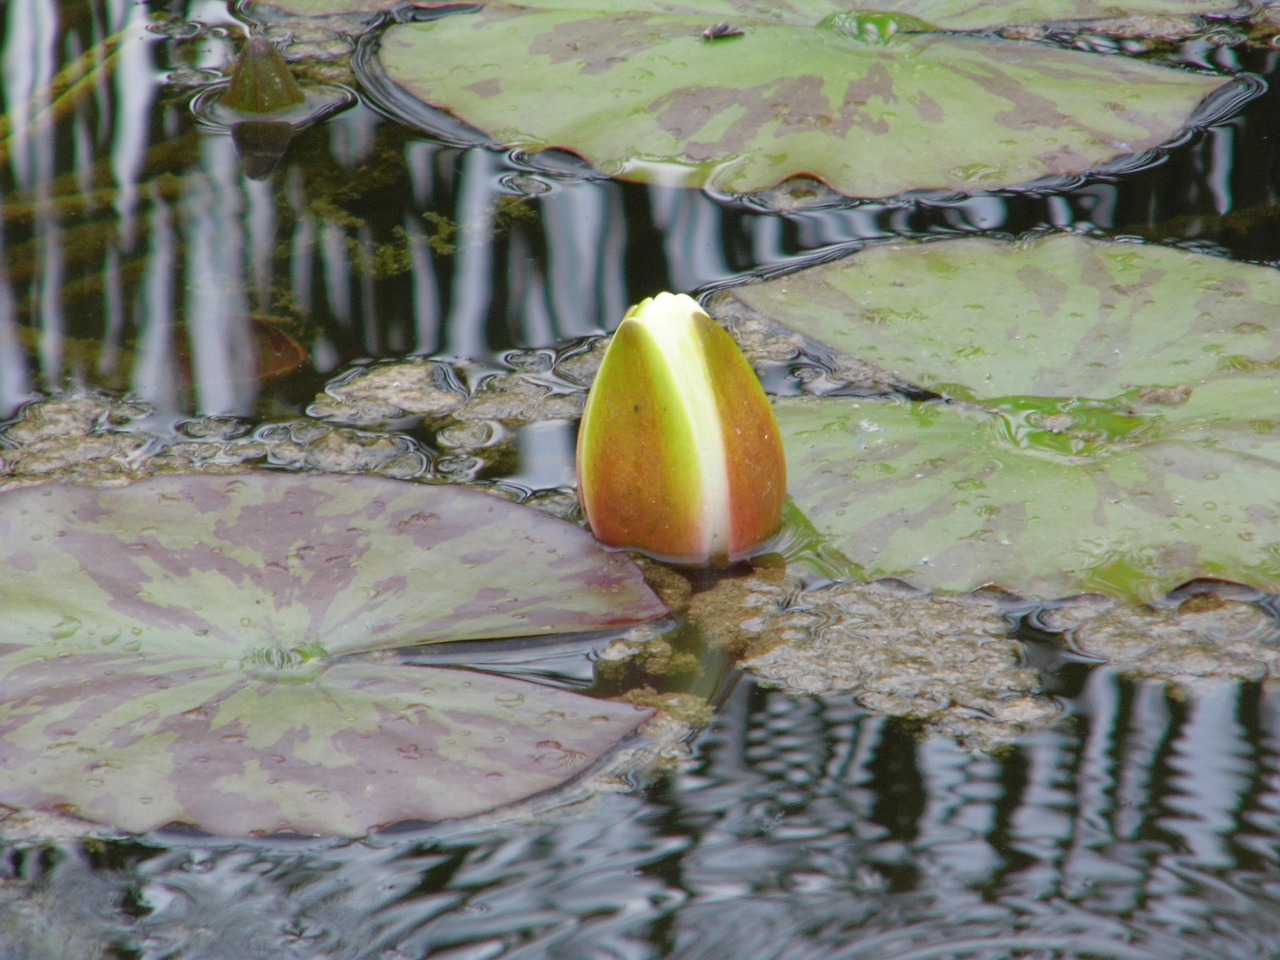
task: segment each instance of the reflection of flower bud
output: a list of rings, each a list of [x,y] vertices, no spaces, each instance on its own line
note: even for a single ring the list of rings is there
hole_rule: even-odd
[[[752,369],[731,338],[689,296],[664,293],[630,308],[615,334],[587,400],[578,437],[577,457],[579,494],[585,514],[597,538],[608,545],[636,549],[668,562],[687,564],[734,561],[750,554],[779,530],[786,485],[784,453],[772,408]]]

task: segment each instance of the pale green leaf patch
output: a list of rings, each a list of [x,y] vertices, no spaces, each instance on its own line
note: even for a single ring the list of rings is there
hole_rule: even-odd
[[[488,3],[475,12],[389,27],[381,38],[376,56],[357,64],[371,96],[388,112],[432,130],[439,125],[439,110],[467,123],[494,142],[532,152],[555,148],[576,152],[607,175],[735,192],[759,191],[801,174],[817,178],[849,196],[880,197],[911,190],[979,190],[1083,173],[1116,158],[1150,150],[1173,138],[1204,98],[1230,81],[1134,61],[1020,42],[920,30],[946,21],[903,9],[900,22],[816,2],[770,5],[720,3],[692,11],[651,0],[626,7],[565,1],[528,4]],[[709,40],[702,35],[719,19],[741,35]]]
[[[865,20],[885,22],[920,20],[951,30],[984,30],[1008,25],[1145,16],[1208,15],[1230,13],[1240,8],[1234,0],[1125,0],[1119,3],[1108,0],[874,0],[860,16]],[[796,0],[780,3],[763,0],[701,0],[696,8],[705,18],[744,17],[767,19],[788,15],[818,17],[831,10],[830,4],[808,0]],[[403,6],[403,0],[243,0],[247,9],[267,7],[301,16],[329,16],[387,11]],[[583,6],[598,7],[600,0],[525,0],[520,6],[532,8]],[[429,11],[435,6],[446,9],[450,4],[421,3],[416,6]],[[679,9],[679,5],[666,3],[664,9]]]
[[[465,670],[419,667],[389,658],[340,656],[423,643],[597,631],[660,617],[666,612],[630,560],[602,549],[579,528],[478,491],[369,478],[250,473],[232,476],[169,476],[110,490],[63,486],[31,487],[0,496],[0,542],[6,574],[0,587],[0,804],[57,811],[137,832],[176,822],[231,836],[284,832],[354,836],[404,820],[435,821],[475,815],[551,790],[578,776],[642,723],[648,712],[529,682]]]
[[[848,573],[858,578],[900,577],[921,588],[961,593],[991,583],[1027,596],[1056,597],[1089,590],[1149,602],[1195,576],[1215,576],[1280,588],[1280,557],[1274,532],[1280,530],[1280,503],[1275,494],[1280,443],[1264,436],[1239,454],[1165,423],[1149,441],[1129,446],[1119,442],[1100,456],[1064,457],[1017,433],[1001,413],[935,403],[903,404],[784,398],[776,408],[788,451],[792,495],[811,521],[853,564]]]
[[[770,282],[736,287],[732,299],[809,337],[869,361],[921,387],[963,399],[1024,395],[1105,399],[1137,389],[1199,385],[1208,380],[1235,379],[1252,368],[1280,359],[1280,331],[1271,321],[1280,302],[1280,273],[1155,244],[1092,241],[1075,235],[1056,235],[1022,243],[988,239],[883,245]]]

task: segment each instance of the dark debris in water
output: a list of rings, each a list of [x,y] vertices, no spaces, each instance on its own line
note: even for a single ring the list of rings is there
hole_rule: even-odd
[[[144,405],[90,396],[79,398],[53,399],[27,405],[20,416],[0,433],[0,470],[4,475],[0,488],[16,485],[15,481],[26,480],[62,479],[66,480],[107,479],[129,474],[147,454],[148,436],[127,430],[128,423],[150,412]]]
[[[493,420],[511,423],[529,423],[561,419],[577,419],[581,414],[585,400],[585,391],[573,389],[561,389],[524,374],[514,372],[485,377],[470,398],[452,415],[459,420]]]
[[[642,566],[651,585],[670,608],[697,628],[705,642],[734,656],[762,683],[799,697],[851,695],[866,710],[923,725],[926,730],[955,739],[974,749],[990,750],[1032,729],[1053,725],[1064,715],[1058,700],[1040,693],[1043,685],[1036,671],[1028,667],[1022,642],[1010,637],[1009,598],[990,590],[965,597],[932,597],[896,580],[862,584],[843,581],[810,589],[783,567],[760,565],[740,575],[723,577],[710,585],[693,585],[681,574],[651,563]]]
[[[1273,611],[1274,598],[1250,588],[1227,582],[1201,581],[1170,594],[1171,600],[1155,609],[1124,604],[1096,595],[1084,595],[1047,606],[1035,615],[1035,625],[1051,633],[1060,633],[1068,649],[1083,658],[1107,664],[1127,675],[1187,684],[1214,679],[1258,681],[1280,677],[1280,626]]]
[[[419,417],[451,432],[450,447],[473,450],[494,445],[501,424],[520,425],[579,418],[588,392],[611,338],[596,336],[573,342],[559,350],[514,351],[505,356],[499,369],[478,369],[469,363],[430,358],[414,358],[353,368],[334,378],[306,409],[309,417],[359,427],[381,427],[406,417]],[[920,397],[922,391],[869,364],[846,355],[819,355],[814,344],[754,313],[734,300],[713,297],[708,306],[712,315],[732,335],[762,380],[775,381],[780,370],[793,379],[799,391],[815,395],[898,396]],[[490,424],[472,431],[454,431],[450,424]]]
[[[317,418],[364,426],[377,424],[411,415],[435,418],[453,413],[466,401],[466,393],[449,364],[430,360],[388,363],[347,373],[331,382],[308,408],[309,415]]]
[[[1042,682],[1036,671],[1026,666],[1022,644],[1008,636],[1009,622],[999,601],[989,596],[944,597],[922,594],[896,581],[882,581],[869,584],[841,583],[802,592],[782,608],[767,612],[743,625],[760,637],[744,663],[763,682],[795,694],[851,694],[861,706],[876,713],[921,722],[928,730],[950,736],[974,748],[989,749],[1030,730],[1055,724],[1064,712],[1056,699],[1041,694]]]
[[[1220,581],[1197,581],[1176,590],[1157,608],[1133,605],[1092,593],[1040,605],[991,588],[963,596],[932,595],[890,579],[866,584],[843,581],[809,588],[784,569],[762,566],[699,589],[680,574],[652,563],[645,574],[667,605],[698,628],[706,642],[735,656],[761,682],[796,696],[848,695],[873,713],[907,720],[978,750],[991,750],[1032,730],[1053,726],[1065,716],[1061,702],[1045,693],[1046,681],[1029,663],[1028,649],[1011,628],[1021,622],[1061,638],[1065,657],[1108,664],[1121,674],[1185,685],[1205,680],[1258,681],[1280,676],[1280,630],[1273,597],[1248,586]]]
[[[373,432],[308,420],[264,425],[254,430],[235,418],[210,417],[184,421],[173,431],[151,433],[150,408],[144,404],[89,395],[42,400],[27,404],[16,419],[0,431],[0,490],[38,482],[105,483],[135,480],[164,473],[234,472],[247,467],[268,465],[335,473],[368,473],[403,479],[429,475],[434,463],[432,453],[402,434]]]
[[[493,421],[509,423],[531,423],[559,419],[576,419],[581,413],[587,387],[576,381],[562,381],[549,372],[515,370],[477,374],[465,365],[436,360],[412,360],[377,365],[346,373],[329,384],[308,408],[309,416],[355,425],[374,426],[411,415],[434,421],[449,418],[456,422]]]

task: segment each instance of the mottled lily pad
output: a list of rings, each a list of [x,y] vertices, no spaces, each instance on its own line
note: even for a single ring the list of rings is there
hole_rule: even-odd
[[[936,403],[908,404],[795,399],[778,401],[777,414],[789,458],[790,492],[806,515],[854,565],[850,572],[859,577],[899,576],[922,588],[962,592],[990,582],[1027,596],[1055,597],[1086,590],[1150,601],[1190,578],[1209,575],[1280,589],[1280,555],[1276,547],[1280,508],[1274,492],[1280,479],[1280,443],[1275,434],[1254,434],[1249,449],[1237,451],[1200,438],[1190,428],[1154,421],[1148,436],[1077,456],[1055,454],[1021,439],[1005,413]]]
[[[901,0],[876,0],[866,5],[868,10],[901,18],[914,17],[942,28],[957,30],[976,30],[1016,24],[1156,15],[1211,15],[1236,11],[1240,5],[1236,0],[1124,0],[1120,2],[1105,0]],[[387,11],[403,7],[405,0],[243,0],[245,8],[268,7],[301,16],[329,16]],[[757,17],[766,19],[789,14],[796,15],[821,11],[824,7],[809,0],[795,0],[789,3],[766,2],[762,0],[702,0],[696,9],[707,19],[718,17]],[[465,5],[442,2],[414,4],[416,10],[442,11]],[[551,6],[543,0],[524,0],[523,7]],[[556,6],[567,7],[572,3],[559,0]]]
[[[177,821],[226,836],[283,831],[355,836],[391,822],[464,818],[566,783],[639,726],[647,714],[541,685],[470,671],[413,666],[391,658],[339,656],[420,643],[596,630],[654,618],[666,612],[629,560],[603,550],[578,528],[473,490],[354,477],[313,477],[252,473],[230,477],[169,476],[113,490],[41,485],[0,497],[0,541],[6,575],[0,583],[0,784],[0,804],[60,811],[137,832]]]
[[[1055,235],[1022,244],[982,238],[869,247],[853,256],[765,282],[737,287],[723,297],[818,341],[871,362],[920,387],[963,399],[1026,395],[1104,399],[1142,388],[1196,386],[1206,379],[1234,378],[1246,367],[1280,358],[1280,332],[1272,321],[1280,304],[1280,271],[1154,245],[1096,241],[1073,235]]]
[[[805,2],[785,6],[720,3],[688,13],[654,1],[618,7],[565,0],[517,5],[490,2],[473,13],[388,28],[376,56],[356,66],[366,87],[382,108],[426,129],[448,129],[437,111],[444,110],[497,142],[529,152],[561,147],[579,154],[607,175],[739,192],[758,191],[800,174],[816,177],[847,195],[877,197],[914,189],[975,190],[1083,173],[1111,159],[1152,149],[1172,138],[1206,96],[1229,81],[1113,57],[965,35],[923,32],[931,27],[915,17],[849,13],[832,4]],[[736,35],[710,40],[702,35],[719,20],[729,22]]]
[[[852,351],[910,382],[965,402],[909,404],[784,400],[777,408],[792,467],[790,491],[802,510],[862,576],[900,576],[921,587],[963,592],[988,582],[1031,596],[1050,597],[1086,590],[1151,601],[1191,577],[1212,576],[1280,589],[1280,555],[1275,546],[1280,503],[1273,494],[1280,477],[1280,392],[1274,374],[1280,355],[1273,319],[1280,304],[1280,274],[1269,269],[1161,247],[1061,236],[1023,244],[970,240],[886,246],[771,281],[737,288],[711,304],[786,324],[831,347]]]

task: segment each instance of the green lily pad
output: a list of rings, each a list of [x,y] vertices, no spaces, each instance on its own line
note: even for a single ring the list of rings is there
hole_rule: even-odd
[[[865,17],[913,17],[950,30],[981,30],[1008,25],[1158,15],[1210,15],[1233,12],[1241,6],[1234,0],[1126,0],[1119,2],[1098,0],[994,0],[985,3],[974,0],[873,0]],[[300,16],[326,16],[387,11],[404,6],[404,0],[243,0],[244,8],[269,7]],[[703,0],[696,9],[706,18],[747,16],[770,19],[786,15],[797,16],[823,9],[819,4],[804,0],[787,3],[761,2],[757,0]],[[447,10],[453,3],[415,4],[415,8]],[[533,8],[550,6],[543,0],[527,0],[519,6]],[[557,0],[556,7],[575,5],[567,0]],[[577,0],[583,5],[598,6],[598,2]]]
[[[959,593],[991,583],[1027,596],[1054,597],[1090,590],[1149,602],[1195,576],[1214,576],[1280,588],[1280,551],[1272,534],[1280,523],[1280,502],[1274,493],[1280,480],[1280,439],[1259,433],[1249,449],[1237,451],[1202,440],[1197,424],[1155,423],[1150,437],[1076,457],[1059,455],[1017,435],[1002,412],[934,403],[897,404],[799,398],[779,401],[776,410],[789,458],[790,493],[811,521],[855,565],[849,573],[862,578],[900,577],[922,588]]]
[[[1095,241],[1072,235],[1058,235],[1022,244],[986,239],[884,245],[865,249],[854,256],[767,282],[737,287],[727,295],[740,304],[812,338],[876,364],[921,387],[965,399],[1019,395],[1107,398],[1143,387],[1195,385],[1209,378],[1234,378],[1246,368],[1280,359],[1280,331],[1272,321],[1280,302],[1280,272],[1154,245]]]
[[[851,561],[858,576],[899,576],[923,588],[962,592],[989,582],[1028,595],[1050,597],[1087,590],[1150,601],[1193,576],[1215,576],[1280,589],[1280,554],[1274,534],[1280,516],[1280,383],[1280,335],[1272,323],[1280,304],[1280,272],[1164,247],[1061,236],[1020,244],[974,239],[880,247],[768,282],[739,287],[713,302],[784,323],[827,345],[856,352],[909,380],[966,401],[895,405],[828,400],[783,400],[777,410],[789,457],[790,492],[810,520]]]
[[[234,476],[168,476],[114,490],[42,485],[0,497],[0,541],[6,575],[0,583],[0,804],[65,812],[136,832],[178,822],[228,836],[289,832],[355,836],[397,821],[463,818],[541,793],[573,778],[644,722],[645,712],[524,681],[455,669],[421,667],[377,657],[341,659],[339,655],[431,642],[591,631],[648,620],[666,613],[630,560],[600,548],[583,530],[477,491],[368,478],[251,473]]]
[[[1124,59],[970,36],[909,32],[929,27],[918,19],[846,12],[830,4],[806,2],[778,8],[718,3],[691,13],[650,1],[622,9],[571,0],[523,5],[488,3],[476,12],[387,28],[375,60],[357,64],[367,89],[382,108],[427,129],[441,126],[436,109],[451,113],[498,143],[532,152],[558,147],[578,153],[606,175],[750,193],[799,175],[815,176],[847,195],[877,197],[914,189],[979,190],[1083,173],[1117,157],[1153,149],[1173,137],[1203,99],[1228,81]],[[702,34],[720,19],[742,34],[708,41]]]
[[[952,30],[981,30],[1016,24],[1038,24],[1050,22],[1109,19],[1142,16],[1207,15],[1227,13],[1238,10],[1240,6],[1235,0],[1098,0],[998,0],[994,3],[974,0],[872,0],[867,7],[878,12],[914,16]]]

